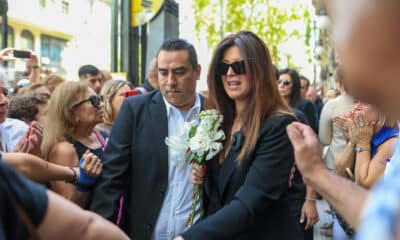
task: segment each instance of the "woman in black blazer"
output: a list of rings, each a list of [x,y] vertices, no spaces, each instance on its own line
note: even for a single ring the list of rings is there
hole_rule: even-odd
[[[176,239],[249,239],[290,240],[297,239],[299,229],[294,219],[290,213],[287,197],[289,175],[294,159],[293,150],[286,132],[286,126],[296,119],[279,95],[273,72],[270,54],[264,42],[257,36],[250,32],[242,31],[226,38],[220,43],[212,59],[208,76],[209,95],[208,107],[217,109],[224,115],[223,129],[227,137],[224,147],[219,156],[207,162],[206,175],[204,185],[204,202],[206,218],[193,226]],[[193,167],[192,180],[196,183],[201,183],[199,167]]]

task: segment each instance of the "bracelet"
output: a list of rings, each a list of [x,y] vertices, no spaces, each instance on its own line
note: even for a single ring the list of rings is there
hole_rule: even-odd
[[[318,199],[314,198],[307,198],[306,196],[305,200],[308,201],[316,201]]]
[[[74,186],[77,182],[77,174],[72,167],[69,166],[70,170],[72,171],[73,175],[72,179],[69,180],[65,180],[66,183],[74,184]]]

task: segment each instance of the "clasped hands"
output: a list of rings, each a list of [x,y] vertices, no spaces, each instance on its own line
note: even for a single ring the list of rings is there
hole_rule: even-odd
[[[96,183],[97,179],[100,175],[102,171],[102,163],[100,159],[94,154],[87,150],[83,155],[79,163],[79,177],[77,180],[77,190],[81,192],[86,192],[90,191],[92,186]]]
[[[363,113],[357,113],[351,112],[347,114],[333,117],[333,121],[336,126],[341,129],[346,139],[356,146],[361,146],[366,147],[370,146],[370,143],[374,133],[374,129],[376,124],[376,122],[368,120]]]

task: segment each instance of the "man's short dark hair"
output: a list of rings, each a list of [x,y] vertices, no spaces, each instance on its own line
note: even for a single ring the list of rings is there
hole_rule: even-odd
[[[80,79],[84,78],[87,74],[92,75],[96,75],[100,74],[100,70],[96,67],[92,65],[84,65],[80,67],[78,73]]]
[[[300,80],[305,80],[307,84],[306,85],[307,90],[310,86],[310,82],[308,78],[304,76],[300,76]]]
[[[189,61],[193,68],[194,70],[198,64],[197,55],[196,51],[193,45],[191,44],[187,41],[183,39],[169,39],[171,40],[166,40],[161,46],[158,52],[157,57],[161,51],[172,51],[187,50],[189,54]]]

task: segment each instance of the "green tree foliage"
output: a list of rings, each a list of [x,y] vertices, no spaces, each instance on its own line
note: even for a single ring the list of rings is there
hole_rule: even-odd
[[[196,23],[195,29],[200,39],[203,37],[207,38],[209,48],[214,49],[215,45],[227,34],[236,32],[242,30],[249,30],[254,32],[260,36],[266,43],[270,50],[274,63],[280,63],[282,56],[286,58],[290,65],[291,56],[287,53],[281,54],[278,48],[280,44],[294,38],[305,43],[309,48],[312,28],[311,27],[310,13],[303,0],[294,1],[290,6],[282,7],[282,1],[278,0],[193,0],[193,5]],[[292,23],[301,21],[305,30],[301,30],[294,28]],[[308,48],[304,54],[310,54],[311,52]],[[307,57],[311,62],[311,56]]]

